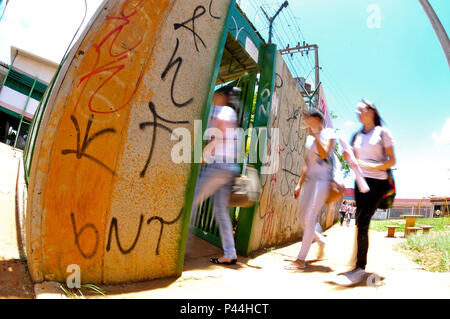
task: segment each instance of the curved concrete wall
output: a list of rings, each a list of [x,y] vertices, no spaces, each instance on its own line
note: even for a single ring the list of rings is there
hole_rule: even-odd
[[[182,270],[181,242],[184,214],[185,189],[190,171],[190,164],[176,164],[171,161],[171,148],[177,141],[171,141],[171,131],[178,127],[186,127],[192,134],[194,119],[200,119],[203,108],[207,101],[216,60],[217,47],[223,34],[230,0],[192,0],[110,0],[105,1],[72,51],[63,67],[53,90],[38,134],[30,172],[27,215],[27,247],[28,265],[34,281],[49,280],[65,281],[68,275],[67,266],[74,263],[80,266],[82,282],[109,283],[140,280],[177,275]]]
[[[262,175],[262,192],[260,201],[253,221],[250,250],[253,251],[299,239],[303,232],[298,213],[298,200],[293,199],[293,191],[298,181],[301,169],[305,162],[305,144],[307,133],[301,126],[302,111],[305,110],[306,106],[295,81],[290,72],[280,53],[277,52],[275,81],[270,118],[270,128],[279,128],[278,140],[274,134],[269,138],[266,159],[274,159],[270,156],[271,149],[279,154],[279,163],[270,163],[279,167],[273,174]],[[336,207],[325,206],[322,210],[318,219],[323,229],[330,227],[335,219]]]

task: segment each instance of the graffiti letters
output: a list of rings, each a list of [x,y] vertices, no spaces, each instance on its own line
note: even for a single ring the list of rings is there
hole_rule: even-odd
[[[170,128],[158,122],[158,119],[165,123],[176,124],[188,124],[190,121],[172,121],[164,118],[157,114],[155,106],[153,102],[149,102],[149,109],[153,116],[153,121],[140,123],[140,129],[143,130],[148,126],[153,126],[153,131],[149,154],[146,162],[140,174],[141,177],[144,177],[152,158],[155,145],[157,136],[157,128],[163,129],[167,131],[172,134],[174,132]]]
[[[73,230],[75,238],[75,244],[77,247],[79,251],[84,258],[89,259],[93,257],[96,254],[98,246],[99,240],[99,233],[97,229],[94,225],[90,223],[86,224],[79,230],[77,230],[77,228],[74,214],[73,211],[70,215],[73,228]],[[95,243],[94,247],[91,252],[86,252],[81,248],[79,239],[86,230],[90,229],[94,232],[95,236]]]
[[[82,144],[80,146],[81,138],[80,129],[76,117],[73,115],[70,117],[75,127],[76,132],[77,136],[77,145],[76,149],[64,149],[60,152],[64,155],[71,154],[75,154],[77,159],[82,159],[80,158],[85,157],[93,161],[101,166],[107,170],[114,175],[114,171],[105,164],[98,159],[86,153],[86,150],[90,144],[94,140],[102,135],[109,133],[116,133],[116,130],[113,128],[106,128],[98,131],[89,137],[89,133],[94,117],[91,113],[87,124]]]
[[[127,254],[131,252],[135,247],[137,243],[140,236],[142,226],[144,217],[145,216],[141,215],[139,224],[136,236],[133,242],[129,248],[127,249],[123,248],[121,243],[119,237],[118,223],[116,218],[112,218],[110,226],[107,244],[106,249],[106,251],[110,251],[113,231],[115,231],[115,237],[117,245],[117,246],[122,254]]]
[[[195,47],[197,51],[198,53],[199,51],[197,41],[198,38],[206,49],[206,45],[200,36],[195,31],[195,20],[199,18],[203,15],[204,15],[206,11],[205,7],[200,5],[195,8],[192,18],[185,21],[181,23],[175,23],[174,25],[174,29],[176,30],[182,27],[192,32],[194,40]],[[192,21],[192,28],[191,28],[185,25],[188,23]]]
[[[132,252],[136,246],[140,237],[144,218],[144,215],[141,214],[139,224],[134,241],[129,248],[124,248],[121,243],[119,233],[118,226],[118,222],[116,218],[112,218],[109,230],[108,238],[107,242],[106,251],[110,251],[111,249],[112,238],[114,233],[115,240],[119,250],[123,255],[128,254]],[[159,250],[162,237],[165,225],[171,225],[177,222],[181,218],[184,208],[182,208],[176,218],[170,221],[165,221],[162,217],[158,216],[153,216],[147,220],[147,226],[153,221],[159,222],[161,227],[159,232],[157,244],[155,250],[155,254],[159,256]]]

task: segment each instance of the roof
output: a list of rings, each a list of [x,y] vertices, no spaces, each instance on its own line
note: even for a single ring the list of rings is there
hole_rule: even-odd
[[[12,46],[11,47],[11,60],[13,60],[17,53],[18,54],[19,54],[26,57],[44,64],[46,64],[50,66],[56,68],[54,69],[58,68],[59,64],[57,63],[37,55],[22,49]]]

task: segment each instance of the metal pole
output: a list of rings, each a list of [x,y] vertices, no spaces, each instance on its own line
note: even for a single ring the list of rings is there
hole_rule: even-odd
[[[450,41],[447,34],[438,17],[432,7],[427,0],[419,0],[419,1],[428,17],[437,36],[439,40],[443,50],[449,66],[450,66]]]
[[[6,82],[10,72],[12,68],[12,63],[9,67],[4,79],[3,78],[2,87],[4,86]]]
[[[21,127],[23,122],[24,115],[26,110],[32,93],[37,82],[37,78],[35,78],[32,86],[28,96],[23,110],[21,115],[19,124],[15,140],[13,147],[16,148],[16,144],[19,136]]]
[[[266,17],[269,21],[269,37],[268,42],[269,44],[273,43],[271,41],[273,34],[273,23],[276,17],[278,16],[282,9],[288,6],[288,1],[285,1],[280,7],[273,17],[271,18],[270,18],[262,7],[261,8]]]

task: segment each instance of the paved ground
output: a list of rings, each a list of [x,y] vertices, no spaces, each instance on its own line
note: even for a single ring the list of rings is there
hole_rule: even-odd
[[[0,226],[0,298],[34,298],[33,285],[27,271],[26,262],[20,259],[17,241],[15,207],[15,191],[19,162],[19,158],[23,154],[19,151],[15,151],[7,145],[0,143]]]
[[[355,287],[349,288],[339,287],[329,283],[338,273],[350,269],[349,261],[352,254],[354,238],[354,225],[348,228],[337,225],[325,232],[327,241],[326,256],[323,261],[314,261],[317,254],[317,246],[313,245],[309,255],[308,267],[301,271],[290,271],[283,268],[289,261],[294,259],[300,248],[301,242],[291,244],[257,253],[247,258],[240,257],[237,265],[224,267],[209,263],[209,257],[221,255],[219,249],[194,236],[189,237],[187,246],[184,271],[181,277],[102,287],[107,293],[108,298],[234,298],[292,298],[296,299],[311,298],[351,298],[355,299],[390,298],[448,298],[450,294],[450,273],[430,273],[423,270],[416,264],[394,250],[392,246],[405,239],[399,238],[386,238],[384,233],[371,231],[367,270],[369,274],[367,280]],[[7,147],[0,143],[0,167],[8,169],[2,169],[0,184],[0,298],[44,298],[59,297],[50,283],[33,287],[26,267],[26,263],[20,260],[17,245],[14,192],[17,175],[18,156]],[[96,295],[88,298],[98,298]]]

